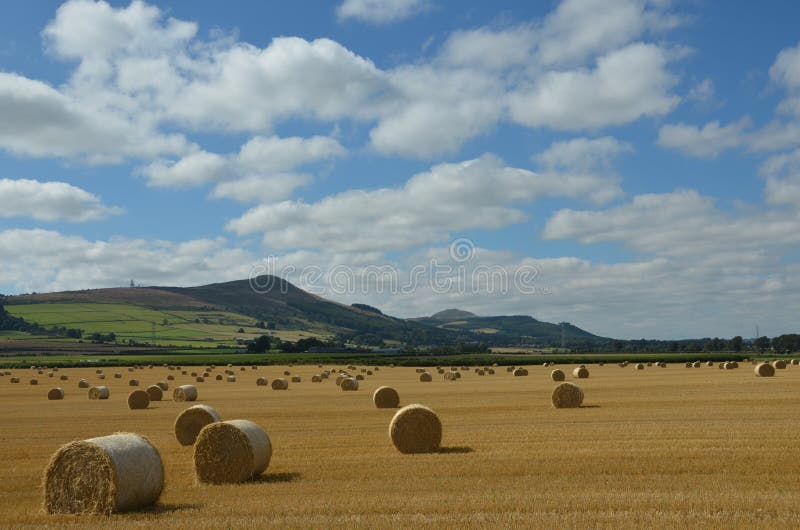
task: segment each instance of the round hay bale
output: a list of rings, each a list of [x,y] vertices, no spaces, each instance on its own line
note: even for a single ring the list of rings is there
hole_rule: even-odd
[[[230,376],[227,376],[227,382],[231,383],[235,383],[236,381],[236,376],[232,375],[228,375]]]
[[[284,378],[277,378],[272,381],[271,386],[272,390],[288,390],[289,384],[288,380]]]
[[[164,381],[159,381],[161,382],[156,383],[156,386],[160,387],[162,391],[166,391],[169,389],[169,385],[168,383]]]
[[[442,424],[435,412],[426,406],[418,404],[411,404],[400,409],[394,416],[390,423],[389,430],[389,436],[395,446],[401,453],[408,454],[434,452],[439,449],[442,436]]]
[[[283,374],[285,376],[290,376],[291,374],[292,373],[288,370],[285,370]]]
[[[54,377],[54,372],[50,371],[48,372],[47,373],[47,377],[51,378]]]
[[[640,363],[638,363],[635,365],[635,369],[638,370],[644,370],[645,368],[644,364]]]
[[[580,387],[572,383],[564,382],[555,387],[551,396],[551,400],[554,408],[574,408],[578,407],[582,404],[584,397],[584,393]]]
[[[718,368],[721,369],[729,369],[729,367],[727,367],[728,363],[729,362],[721,362],[719,363],[718,364]]]
[[[550,374],[552,381],[558,382],[566,380],[565,379],[565,375],[563,371],[559,369],[556,369],[550,372],[552,373]]]
[[[318,383],[322,382],[323,378],[322,375],[318,374],[312,376],[311,381],[313,383]]]
[[[580,379],[587,378],[589,377],[589,373],[588,369],[582,366],[578,367],[573,370],[573,376]]]
[[[135,386],[139,386],[139,384],[140,384],[138,379],[131,379],[130,381],[129,379],[128,385],[133,387]]]
[[[218,374],[215,376],[215,380],[220,381],[224,380],[222,374]]]
[[[212,423],[203,428],[197,438],[194,450],[194,463],[196,476],[199,482],[215,484],[244,482],[262,473],[269,465],[272,453],[272,445],[266,432],[256,424],[247,420],[228,420],[230,421]]]
[[[702,365],[703,364],[699,361],[696,361],[691,365],[695,368],[700,368]]]
[[[457,372],[446,372],[443,377],[445,381],[456,381],[460,378],[457,377]]]
[[[772,364],[773,368],[778,369],[786,369],[786,362],[783,360],[774,360]]]
[[[78,384],[78,387],[81,388],[89,388],[90,385],[89,384],[87,380],[83,379],[81,379]]]
[[[62,446],[52,457],[45,471],[44,484],[45,495],[44,508],[50,514],[106,514],[142,509],[157,502],[163,489],[164,473],[162,461],[158,452],[146,438],[132,433],[118,433],[113,435],[72,442]]]
[[[755,367],[754,371],[756,376],[761,377],[771,377],[775,375],[775,368],[771,365],[767,363],[760,363]]]
[[[365,380],[365,376],[361,374],[358,374],[355,376],[356,380],[362,381]]]
[[[377,409],[378,408],[398,408],[400,400],[398,392],[393,388],[386,386],[378,387],[373,394],[373,401]]]
[[[68,380],[68,376],[65,374],[63,374],[58,378],[62,381],[66,381]]]
[[[38,380],[36,379],[31,379],[29,383],[31,384],[29,385],[38,385]]]
[[[194,444],[199,433],[208,424],[221,421],[221,417],[215,409],[202,403],[188,408],[178,415],[174,424],[174,430],[177,441],[184,446],[188,446]]]
[[[101,369],[96,369],[95,372],[97,374],[102,374],[103,372],[103,370]]]
[[[299,383],[303,381],[302,380],[301,376],[297,375],[291,377],[291,382],[295,383]]]
[[[422,372],[419,376],[419,381],[422,382],[432,382],[432,376],[430,373],[426,372]]]
[[[147,391],[138,389],[130,393],[128,397],[128,403],[129,409],[134,410],[146,409],[149,407],[150,399]]]
[[[242,372],[246,371],[246,368],[242,366],[241,368],[240,366],[240,371]]]
[[[20,383],[20,378],[18,377],[11,377],[10,380],[11,383]]]
[[[167,376],[167,380],[170,381],[174,381],[175,377],[175,376],[170,374],[170,375]]]
[[[263,377],[259,377],[258,379],[257,377],[256,384],[258,386],[266,386],[268,385],[268,381],[267,378]]]
[[[196,382],[200,383],[205,381],[205,377],[203,376],[197,376],[195,379]]]
[[[517,368],[512,372],[513,376],[517,377],[524,376],[528,376],[528,370],[524,368],[520,367],[518,368]]]
[[[163,389],[158,385],[152,385],[145,390],[147,394],[150,401],[161,401],[163,398]]]
[[[441,368],[438,368],[437,371],[438,374],[444,374],[445,372],[445,370]],[[425,371],[421,372],[419,373],[425,373],[423,372]]]
[[[489,375],[493,375],[495,374],[495,370],[493,369],[488,369],[487,372]]]
[[[116,372],[113,375],[114,378],[117,379],[121,379],[122,377],[122,373]]]
[[[707,361],[705,366],[712,367],[714,366],[714,362],[712,361]]]
[[[105,386],[94,386],[89,389],[88,394],[88,398],[91,400],[104,400],[109,398],[110,394],[109,389]]]
[[[482,369],[476,369],[475,371],[476,375],[480,376],[484,376],[485,374],[484,370]]]
[[[103,373],[97,375],[98,379],[103,380],[106,378],[106,375]]]
[[[340,386],[343,391],[354,391],[358,389],[359,384],[357,379],[350,377],[343,379]]]
[[[367,370],[366,373],[366,375],[371,376],[373,375],[373,371],[371,370]]]
[[[692,362],[688,362],[688,360],[685,364],[685,367],[688,368],[692,368]]]
[[[182,385],[174,389],[173,394],[173,401],[177,402],[196,401],[197,397],[197,390],[195,386],[191,385]]]
[[[65,394],[63,389],[59,387],[56,388],[52,388],[47,395],[48,400],[60,400],[64,399]]]

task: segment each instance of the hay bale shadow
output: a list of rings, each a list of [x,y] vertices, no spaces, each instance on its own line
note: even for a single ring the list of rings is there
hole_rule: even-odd
[[[463,446],[451,446],[449,447],[441,447],[435,452],[441,454],[465,454],[475,452],[471,447]]]
[[[288,483],[293,482],[302,478],[302,474],[298,472],[286,472],[282,473],[261,474],[253,479],[253,482],[262,483]]]

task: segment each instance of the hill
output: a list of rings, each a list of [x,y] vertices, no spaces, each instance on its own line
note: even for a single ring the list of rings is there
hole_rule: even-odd
[[[570,346],[611,342],[612,339],[600,337],[568,323],[556,324],[540,321],[530,316],[525,315],[480,317],[472,313],[456,309],[449,309],[437,313],[432,316],[412,319],[415,322],[447,330],[458,330],[472,334],[478,339],[491,345],[527,344],[548,345],[560,345],[563,331],[564,342]]]
[[[39,331],[56,329],[74,336],[74,330],[81,330],[84,337],[122,341],[130,344],[141,343],[182,346],[228,347],[263,334],[271,334],[283,340],[294,341],[307,337],[330,338],[365,346],[398,345],[435,345],[482,342],[490,346],[533,344],[540,346],[558,346],[561,340],[562,326],[539,321],[529,316],[508,316],[480,317],[467,311],[449,309],[421,319],[402,319],[383,314],[378,308],[362,304],[345,305],[311,294],[280,278],[263,276],[252,280],[242,280],[192,287],[157,286],[144,288],[115,288],[13,296],[0,299],[10,317],[21,318],[28,324],[40,326]],[[567,345],[599,344],[608,340],[568,324],[563,327]],[[15,326],[7,332],[23,330],[19,321],[13,321]],[[253,285],[270,287],[255,290]]]

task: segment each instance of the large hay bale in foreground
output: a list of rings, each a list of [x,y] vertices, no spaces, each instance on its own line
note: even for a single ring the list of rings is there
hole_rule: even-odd
[[[152,385],[146,389],[146,392],[150,401],[161,401],[163,398],[163,388],[157,385]]]
[[[552,381],[558,382],[566,380],[565,379],[565,375],[563,371],[559,369],[554,369],[550,374]]]
[[[393,388],[386,386],[378,387],[373,394],[373,401],[377,409],[378,408],[395,408],[399,406],[400,399],[397,391]]]
[[[259,377],[258,379],[257,377],[256,384],[258,386],[266,386],[268,385],[268,381],[267,378],[263,377]]]
[[[56,388],[52,388],[47,395],[48,400],[60,400],[64,399],[65,394],[63,389],[59,387]]]
[[[138,389],[130,393],[128,397],[128,403],[129,409],[133,410],[137,410],[146,409],[149,407],[150,399],[147,391]]]
[[[255,423],[247,420],[228,420],[230,421],[212,423],[203,428],[197,438],[194,451],[194,463],[196,476],[199,482],[215,484],[244,482],[262,473],[269,465],[272,453],[271,441],[265,431]]]
[[[174,426],[174,430],[176,438],[181,445],[188,446],[194,444],[199,433],[208,424],[221,421],[221,417],[215,409],[207,405],[199,404],[188,408],[181,413],[176,419]]]
[[[163,465],[159,453],[145,437],[131,433],[119,433],[114,435],[71,442],[61,447],[52,457],[45,471],[44,484],[45,494],[44,507],[47,512],[53,514],[106,514],[141,509],[156,503],[163,489],[164,477]]]
[[[767,363],[761,363],[756,366],[754,370],[756,376],[761,377],[771,377],[775,375],[775,368],[771,365]]]
[[[173,401],[177,402],[196,401],[198,393],[196,387],[192,385],[182,385],[174,389],[173,394]]]
[[[584,398],[584,394],[581,388],[573,383],[565,382],[556,386],[552,393],[551,400],[554,408],[574,408],[579,407],[582,403]]]
[[[419,376],[419,381],[422,382],[432,382],[432,376],[430,373],[426,372],[422,372]]]
[[[783,360],[774,360],[772,364],[773,368],[778,369],[786,369],[786,362]]]
[[[277,378],[272,381],[271,388],[274,390],[288,390],[289,384],[288,380],[284,378]]]
[[[353,391],[358,390],[359,384],[358,380],[352,377],[348,377],[343,379],[340,386],[343,391]]]
[[[573,371],[573,376],[580,379],[589,377],[589,373],[588,369],[583,366],[582,366],[575,368]]]
[[[389,430],[390,438],[395,446],[401,453],[408,454],[434,452],[439,449],[442,436],[442,424],[435,412],[431,409],[421,404],[411,404],[400,409],[394,416],[390,423]]]
[[[91,400],[104,400],[109,398],[110,394],[109,389],[105,386],[94,386],[89,389],[88,394],[88,398]]]

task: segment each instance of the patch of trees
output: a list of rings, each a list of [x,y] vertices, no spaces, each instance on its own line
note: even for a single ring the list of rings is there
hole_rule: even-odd
[[[116,336],[113,332],[106,334],[96,332],[86,337],[93,342],[98,343],[112,343],[116,341]]]

